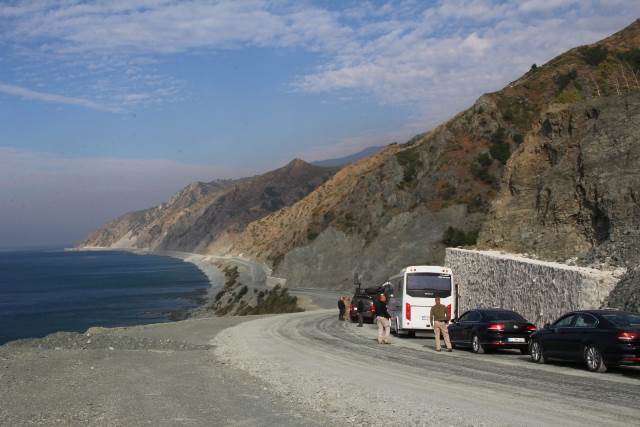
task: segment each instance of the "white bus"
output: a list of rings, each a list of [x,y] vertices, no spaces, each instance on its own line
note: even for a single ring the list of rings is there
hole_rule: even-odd
[[[449,268],[438,266],[410,266],[405,268],[398,274],[390,278],[384,286],[388,295],[388,310],[391,317],[391,330],[400,335],[415,336],[415,332],[426,331],[433,331],[433,327],[430,323],[430,311],[435,302],[435,297],[441,297],[441,303],[447,307],[451,319],[457,317],[457,298],[456,289],[453,283],[452,273]]]

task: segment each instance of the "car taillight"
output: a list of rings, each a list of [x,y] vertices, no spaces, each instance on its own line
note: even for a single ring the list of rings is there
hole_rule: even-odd
[[[537,327],[534,325],[527,325],[526,329],[528,330],[526,331],[533,332],[537,330]]]
[[[452,311],[452,305],[450,304],[448,305],[447,306],[448,319],[452,319],[451,313]]]
[[[640,334],[636,332],[626,331],[620,331],[617,336],[618,340],[625,342],[629,342],[638,339],[640,336]]]
[[[503,324],[489,324],[487,328],[490,331],[496,332],[500,332],[504,331],[505,327],[505,325]]]
[[[371,303],[371,305],[370,310],[372,314],[375,314],[376,312],[375,304],[373,303]]]
[[[411,305],[410,303],[406,303],[405,306],[405,313],[406,319],[410,321],[411,319]]]

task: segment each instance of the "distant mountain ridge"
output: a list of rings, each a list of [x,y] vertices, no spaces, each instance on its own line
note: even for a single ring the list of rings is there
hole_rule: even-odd
[[[311,164],[318,166],[327,167],[342,167],[367,157],[374,155],[383,150],[386,146],[373,146],[364,149],[358,152],[344,157],[311,162]]]
[[[249,223],[300,199],[335,174],[335,169],[314,166],[299,159],[295,159],[285,166],[262,175],[234,180],[216,180],[208,183],[196,182],[189,185],[179,192],[168,201],[156,207],[126,214],[98,229],[79,245],[85,247],[142,248],[205,252],[210,244],[239,232]]]

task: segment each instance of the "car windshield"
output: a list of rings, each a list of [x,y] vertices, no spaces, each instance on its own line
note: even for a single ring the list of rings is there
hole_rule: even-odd
[[[451,296],[451,276],[447,275],[442,275],[435,273],[413,273],[407,275],[407,294],[416,297],[426,297],[431,298],[438,297],[445,298]]]
[[[633,314],[619,313],[613,313],[611,314],[606,314],[602,315],[603,317],[611,322],[618,327],[625,328],[640,328],[640,315]]]
[[[525,319],[517,313],[509,311],[492,311],[490,312],[484,312],[483,314],[485,319],[489,321],[525,321]]]

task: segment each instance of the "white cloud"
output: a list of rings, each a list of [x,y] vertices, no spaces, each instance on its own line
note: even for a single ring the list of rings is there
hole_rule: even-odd
[[[0,93],[4,93],[10,95],[17,96],[24,99],[29,99],[52,103],[56,103],[79,106],[82,107],[101,111],[116,112],[119,110],[114,107],[110,107],[87,99],[72,97],[33,90],[19,86],[0,83]]]
[[[205,53],[213,50],[257,47],[302,49],[319,53],[317,66],[294,77],[290,85],[296,91],[318,93],[359,91],[374,95],[380,103],[414,105],[431,118],[427,125],[433,125],[484,92],[497,89],[520,75],[534,62],[542,63],[576,44],[591,43],[623,27],[640,14],[640,2],[622,2],[618,0],[528,0],[509,2],[485,0],[442,0],[434,3],[403,1],[381,5],[367,2],[329,9],[307,2],[272,2],[265,0],[226,1],[126,0],[92,3],[68,0],[64,1],[31,2],[0,7],[0,41],[48,56],[51,61],[86,62],[86,73],[101,78],[100,97],[121,108],[158,103],[177,95],[182,83],[169,76],[161,76],[149,70],[150,64],[167,55],[189,52]],[[618,1],[616,7],[610,7],[611,1]]]

